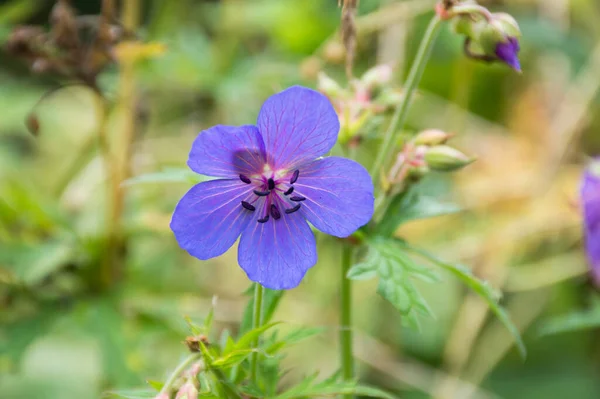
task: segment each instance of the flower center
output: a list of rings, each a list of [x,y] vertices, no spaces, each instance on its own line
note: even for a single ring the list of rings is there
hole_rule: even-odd
[[[301,202],[307,199],[299,194],[294,195],[294,185],[297,181],[300,173],[299,170],[294,170],[291,174],[280,172],[274,173],[267,164],[265,166],[262,175],[258,175],[250,177],[240,174],[239,177],[242,182],[246,184],[251,184],[254,186],[249,197],[245,200],[241,201],[241,206],[245,211],[254,212],[260,212],[257,221],[259,223],[265,223],[272,219],[276,221],[281,219],[283,215],[297,212],[301,207]]]

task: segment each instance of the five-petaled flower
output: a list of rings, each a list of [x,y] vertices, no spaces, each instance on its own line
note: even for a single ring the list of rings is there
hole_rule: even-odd
[[[583,216],[586,251],[591,270],[591,274],[595,284],[600,286],[600,158],[595,161],[585,170],[582,181],[580,195],[583,211]]]
[[[249,125],[237,127],[220,125],[201,132],[194,142],[189,156],[188,165],[194,172],[220,178],[198,184],[185,194],[175,209],[171,223],[171,227],[180,246],[197,258],[204,260],[223,254],[241,235],[238,252],[238,262],[251,280],[273,289],[288,289],[297,286],[307,271],[317,260],[315,237],[307,221],[320,231],[338,237],[347,237],[371,219],[374,205],[373,186],[370,176],[360,164],[348,159],[337,157],[318,158],[329,152],[336,142],[339,129],[339,120],[329,100],[319,92],[296,86],[268,98],[260,111],[256,126]]]

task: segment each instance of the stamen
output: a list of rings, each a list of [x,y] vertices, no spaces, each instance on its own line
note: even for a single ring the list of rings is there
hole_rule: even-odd
[[[240,174],[239,177],[241,181],[247,184],[250,184],[251,182],[251,180],[246,176],[242,174]]]
[[[270,190],[273,190],[275,187],[275,183],[273,179],[271,178],[269,178],[267,182],[268,186],[269,191]]]
[[[265,217],[257,220],[258,223],[265,223],[269,220],[269,216],[268,213]]]
[[[306,200],[306,198],[302,196],[297,195],[295,196],[290,197],[291,202],[292,201],[299,202]]]
[[[285,208],[285,213],[287,214],[291,214],[299,210],[301,206],[301,204],[298,204],[292,208],[286,209]]]
[[[253,190],[254,194],[258,196],[266,196],[270,194],[270,191],[263,191]]]
[[[281,218],[281,214],[276,205],[274,204],[272,204],[270,208],[270,212],[272,217],[276,220],[280,219]]]
[[[286,196],[290,194],[294,191],[294,187],[292,185],[288,190],[284,192],[285,197]]]
[[[290,184],[294,184],[297,180],[299,176],[299,170],[295,170],[290,180]]]
[[[241,201],[242,207],[250,211],[255,211],[256,208],[251,204],[245,201]]]

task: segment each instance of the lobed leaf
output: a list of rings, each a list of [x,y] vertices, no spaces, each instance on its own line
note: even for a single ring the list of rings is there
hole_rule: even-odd
[[[521,336],[516,326],[512,321],[503,307],[499,305],[500,294],[490,286],[488,282],[477,278],[468,267],[460,264],[454,264],[446,262],[427,252],[407,245],[406,243],[401,243],[404,247],[426,259],[432,263],[446,270],[457,277],[483,299],[488,305],[492,311],[507,329],[512,336],[519,351],[520,355],[524,358],[526,357],[526,349]]]

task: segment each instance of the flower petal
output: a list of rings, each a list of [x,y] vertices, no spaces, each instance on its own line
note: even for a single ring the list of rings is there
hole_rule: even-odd
[[[338,117],[330,101],[320,93],[310,89],[298,86],[294,86],[270,97],[263,105],[260,111],[257,124],[264,141],[267,157],[267,162],[275,169],[285,168],[290,169],[299,164],[313,160],[327,153],[335,144],[340,127]]]
[[[509,37],[507,42],[499,42],[496,46],[495,52],[498,58],[512,68],[517,71],[521,71],[520,62],[518,58],[518,53],[520,50],[520,46],[517,38]]]
[[[600,162],[591,165],[584,173],[581,189],[581,200],[583,208],[583,214],[587,257],[590,263],[591,270],[595,283],[600,285],[600,177],[594,173],[593,168],[600,168]]]
[[[230,248],[253,217],[253,212],[244,209],[241,205],[241,201],[249,197],[249,186],[243,183],[239,180],[216,180],[200,183],[191,188],[179,202],[173,214],[170,226],[180,246],[193,256],[199,259],[204,260],[221,255]]]
[[[264,144],[258,130],[255,126],[248,125],[239,127],[231,126],[217,125],[200,133],[195,140],[189,155],[188,164],[191,169],[198,173],[210,176],[235,178],[240,174],[249,175],[262,171],[264,163]]]
[[[300,210],[313,225],[322,232],[339,237],[347,237],[370,220],[374,211],[374,203],[373,186],[370,176],[363,166],[352,160],[336,157],[330,157],[318,160],[300,168],[300,174],[294,192],[306,198],[302,203]]]
[[[265,223],[259,223],[254,220],[242,234],[239,245],[238,260],[239,264],[246,273],[249,279],[271,289],[288,289],[296,287],[300,282],[305,274],[317,261],[316,244],[315,237],[308,224],[300,213],[296,213],[283,215],[279,220],[271,219]]]

